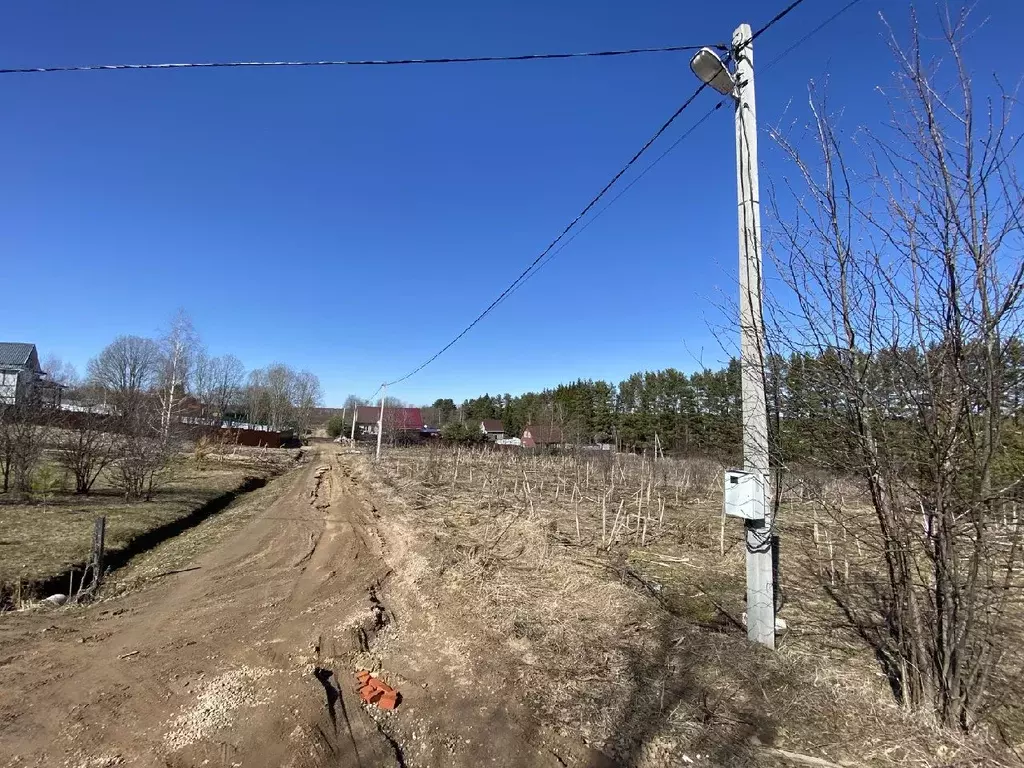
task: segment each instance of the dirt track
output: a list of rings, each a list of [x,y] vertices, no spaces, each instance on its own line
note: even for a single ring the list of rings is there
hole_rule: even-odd
[[[0,764],[12,766],[70,766],[88,768],[115,766],[353,766],[602,765],[601,757],[542,729],[522,707],[501,665],[477,646],[471,606],[447,606],[418,584],[416,537],[380,512],[354,473],[352,459],[329,445],[307,465],[275,482],[280,494],[244,528],[182,570],[130,595],[82,609],[5,617],[0,623]],[[356,696],[354,673],[359,666],[375,669],[402,692],[403,702],[395,714],[364,707]]]

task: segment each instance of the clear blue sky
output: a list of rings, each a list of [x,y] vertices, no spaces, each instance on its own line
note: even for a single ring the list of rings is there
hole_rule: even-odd
[[[405,373],[451,338],[530,262],[695,87],[685,52],[609,59],[385,68],[316,68],[67,73],[0,77],[0,262],[3,266],[0,340],[30,341],[80,367],[119,333],[153,334],[179,306],[188,310],[211,353],[235,352],[251,368],[279,360],[319,374],[331,405]],[[723,108],[459,345],[393,393],[412,402],[537,388],[580,377],[619,379],[637,370],[716,364],[724,355],[708,326],[718,320],[714,304],[735,293],[736,251],[734,149],[731,111]],[[6,4],[0,19],[0,67],[128,62],[465,56],[718,42],[743,20],[757,27],[783,5],[782,0],[729,3],[572,1],[339,3],[335,1],[218,3],[196,0],[162,3],[68,1]],[[844,106],[850,125],[885,119],[885,106],[874,90],[891,69],[878,10],[905,30],[908,4],[895,0],[865,0],[757,81],[761,124],[778,121],[788,103],[793,117],[802,117],[808,79],[829,79],[832,104]],[[1022,75],[1012,56],[1024,10],[1007,0],[980,0],[975,19],[991,16],[975,43],[991,52],[974,63],[1013,62],[1008,82]],[[758,41],[755,60],[764,63],[841,6],[840,0],[810,0]],[[715,102],[708,92],[667,136],[665,146]],[[785,171],[762,133],[762,181]],[[935,7],[923,0],[922,17],[933,23]]]

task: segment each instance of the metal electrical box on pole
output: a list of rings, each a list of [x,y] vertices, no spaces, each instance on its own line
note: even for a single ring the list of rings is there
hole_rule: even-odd
[[[748,472],[743,470],[734,469],[726,471],[724,489],[724,514],[728,516],[757,521],[763,520],[765,516],[765,495],[763,478],[757,473]]]

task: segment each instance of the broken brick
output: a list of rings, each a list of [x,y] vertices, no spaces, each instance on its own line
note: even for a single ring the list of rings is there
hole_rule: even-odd
[[[374,704],[383,709],[393,710],[397,707],[400,700],[400,694],[394,689],[365,670],[360,670],[355,674],[360,685],[358,691],[361,699],[368,704]]]
[[[360,697],[367,703],[372,704],[377,702],[385,693],[371,686],[365,686],[360,691]]]

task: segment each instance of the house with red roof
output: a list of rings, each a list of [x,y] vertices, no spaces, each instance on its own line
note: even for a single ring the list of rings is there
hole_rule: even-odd
[[[529,425],[525,427],[522,437],[522,446],[525,448],[548,447],[559,447],[565,442],[561,428],[556,426]]]
[[[383,425],[385,434],[392,433],[399,433],[418,434],[425,428],[420,408],[404,408],[384,407],[383,412]],[[379,406],[359,406],[356,411],[356,423],[357,435],[376,435],[378,431],[378,425],[381,420],[381,411]]]

